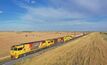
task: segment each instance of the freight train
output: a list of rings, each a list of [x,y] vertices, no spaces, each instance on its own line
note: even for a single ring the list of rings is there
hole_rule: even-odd
[[[24,56],[26,56],[28,54],[32,53],[32,52],[42,49],[55,45],[55,44],[63,43],[71,40],[72,39],[76,37],[83,36],[84,35],[84,33],[81,33],[81,34],[69,35],[70,36],[58,37],[58,38],[54,38],[54,39],[41,40],[42,41],[28,42],[28,43],[22,43],[22,44],[14,45],[11,48],[10,54],[12,59],[17,59]],[[85,34],[86,34],[86,33]]]

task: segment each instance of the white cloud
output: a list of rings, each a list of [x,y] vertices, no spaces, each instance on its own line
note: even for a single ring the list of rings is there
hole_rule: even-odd
[[[77,18],[86,18],[87,16],[87,15],[77,11],[71,10],[69,11],[70,10],[66,10],[66,7],[70,9],[71,8],[72,9],[72,7],[70,6],[72,6],[70,1],[72,0],[63,1],[65,0],[57,0],[59,1],[51,0],[45,0],[48,1],[49,7],[38,7],[40,8],[37,7],[35,8],[28,5],[27,6],[25,2],[29,2],[33,1],[33,4],[34,2],[36,7],[36,2],[35,4],[36,0],[25,0],[24,4],[22,1],[15,0],[15,4],[19,5],[21,7],[25,8],[27,11],[27,13],[23,16],[20,18],[28,20],[33,20],[34,18],[34,20],[38,19],[42,20],[40,19],[45,20],[43,19],[48,20],[46,19],[51,20],[49,19],[53,20],[51,19],[57,19],[55,20],[59,19],[72,18],[70,19]],[[54,6],[57,6],[57,8],[54,8]]]
[[[70,19],[71,17],[71,19],[78,18],[76,19],[81,18],[85,18],[86,16],[85,15],[75,11],[70,12],[62,9],[48,8],[35,8],[30,7],[26,8],[28,12],[23,16],[20,18],[22,19],[30,21],[39,21],[37,20],[46,22],[47,20],[50,21],[48,20],[52,21],[55,20],[66,19],[66,18]]]
[[[93,25],[97,23],[93,22],[89,22],[82,20],[76,20],[72,21],[63,21],[55,23],[51,23],[57,25],[61,25],[64,26],[62,25],[74,26],[78,26],[89,25]]]
[[[32,4],[36,3],[36,1],[31,1]]]
[[[4,12],[0,10],[0,14]]]
[[[102,5],[103,5],[105,1],[103,0],[74,0],[74,2],[78,5],[83,8],[85,8],[89,11],[96,13],[99,13],[102,9]]]
[[[92,15],[105,14],[105,12],[107,16],[106,10],[107,12],[107,6],[106,8],[107,4],[107,0],[56,0],[58,1],[54,0],[49,0],[53,6],[54,5],[56,7],[60,7],[66,9],[68,9],[70,11],[80,11],[78,12],[83,13],[87,12],[88,15],[91,15],[92,13]]]
[[[93,0],[95,1],[91,0],[72,0],[74,1],[70,0],[65,1],[63,0],[57,0],[59,1],[51,0],[45,0],[49,2],[47,3],[51,3],[49,4],[50,6],[48,7],[43,7],[45,6],[41,7],[34,7],[36,8],[29,6],[25,5],[27,4],[21,3],[18,2],[18,5],[26,9],[27,11],[27,13],[23,16],[20,17],[22,20],[36,22],[53,22],[51,21],[55,22],[54,21],[58,22],[56,21],[62,22],[63,19],[72,19],[70,20],[75,19],[87,18],[91,17],[90,14],[90,12],[89,11],[93,12],[92,16],[93,15],[100,12],[98,11],[101,11],[101,6],[102,8],[100,0]],[[78,24],[91,24],[87,22],[80,23],[83,21],[79,22],[72,23],[76,24],[74,23]],[[84,10],[83,8],[87,9],[88,10],[89,10],[86,14],[86,11],[82,13],[80,10],[82,9]],[[78,6],[80,7],[79,10],[77,6],[77,10],[76,7],[74,5],[74,4]],[[31,1],[35,1],[33,3],[37,2],[34,0]],[[73,5],[75,9],[72,8]],[[65,20],[64,22],[69,22]],[[74,2],[73,3],[73,4],[70,3]],[[29,1],[31,0],[26,0]],[[53,7],[56,6],[55,8]],[[67,7],[68,9],[65,8]],[[73,21],[71,21],[69,21],[71,22]]]

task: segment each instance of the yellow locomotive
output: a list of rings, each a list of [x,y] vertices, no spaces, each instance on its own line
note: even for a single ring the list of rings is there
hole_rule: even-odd
[[[10,50],[11,58],[18,58],[25,54],[26,53],[30,52],[31,51],[30,44],[22,44],[20,45],[15,45],[11,47],[11,52]]]
[[[53,39],[50,39],[40,42],[39,48],[45,48],[50,46],[54,44],[54,40]]]
[[[64,36],[64,42],[66,42],[72,39],[74,37],[70,36]]]
[[[10,54],[12,59],[16,59],[21,57],[27,54],[29,54],[29,53],[39,49],[45,48],[50,46],[54,44],[54,40],[52,39],[47,39],[49,40],[45,40],[37,42],[31,42],[17,45],[12,46],[11,49]]]

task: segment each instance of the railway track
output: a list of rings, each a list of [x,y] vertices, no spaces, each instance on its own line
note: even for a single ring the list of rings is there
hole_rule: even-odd
[[[72,39],[66,42],[60,43],[56,43],[55,45],[48,47],[47,48],[36,51],[35,52],[20,58],[19,59],[11,60],[5,62],[0,64],[1,65],[13,65],[17,62],[23,61],[24,59],[31,58],[35,56],[41,55],[43,53],[49,50],[56,48],[65,44],[68,42],[71,42],[81,37],[88,35],[88,34],[84,35],[83,35]]]

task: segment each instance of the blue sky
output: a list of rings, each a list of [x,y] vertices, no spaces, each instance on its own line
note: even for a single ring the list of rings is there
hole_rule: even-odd
[[[107,0],[0,0],[0,31],[107,31]]]

